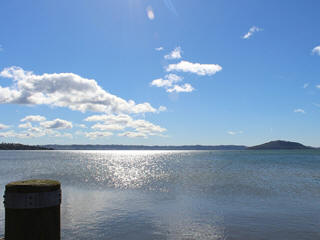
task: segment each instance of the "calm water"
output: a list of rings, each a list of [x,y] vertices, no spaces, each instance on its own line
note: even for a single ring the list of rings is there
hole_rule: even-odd
[[[309,150],[305,151],[0,151],[0,189],[3,194],[5,184],[11,181],[33,178],[48,178],[60,180],[62,184],[63,195],[62,208],[62,239],[122,239],[138,240],[165,239],[216,239],[237,240],[264,239],[295,240],[320,239],[320,151]],[[0,236],[4,234],[4,209],[1,203],[0,212]]]

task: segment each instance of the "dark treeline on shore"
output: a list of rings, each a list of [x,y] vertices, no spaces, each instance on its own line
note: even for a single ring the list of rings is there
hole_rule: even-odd
[[[50,148],[58,150],[243,150],[247,148],[246,146],[230,145],[220,145],[216,146],[204,145],[193,145],[171,146],[161,146],[153,145],[155,146],[137,145],[44,145],[44,147]]]
[[[53,150],[52,148],[48,148],[41,146],[35,146],[25,145],[17,143],[1,143],[0,146],[0,150]]]
[[[68,145],[56,145],[56,144],[36,146],[26,145],[21,144],[17,143],[0,143],[0,150],[286,150],[317,149],[315,148],[303,145],[301,143],[285,141],[278,140],[265,143],[260,145],[249,147],[242,145],[215,145],[217,146],[209,145],[192,145],[170,146],[160,146],[156,145],[152,146],[140,145],[92,145],[82,145],[78,144]]]

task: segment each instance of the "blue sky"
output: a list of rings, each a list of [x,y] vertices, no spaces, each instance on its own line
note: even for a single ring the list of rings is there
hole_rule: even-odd
[[[201,0],[124,0],[118,1],[94,0],[20,1],[0,1],[0,114],[0,141],[33,144],[57,143],[62,144],[74,143],[171,145],[192,144],[237,144],[254,145],[270,140],[281,139],[301,142],[308,145],[319,146],[320,129],[318,125],[320,114],[320,28],[319,1],[305,1]]]

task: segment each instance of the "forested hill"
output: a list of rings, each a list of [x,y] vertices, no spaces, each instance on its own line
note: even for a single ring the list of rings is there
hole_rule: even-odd
[[[250,150],[290,150],[307,149],[312,149],[314,148],[310,147],[304,145],[300,143],[294,142],[285,141],[277,140],[278,141],[273,141],[265,143],[260,145],[249,147],[247,148]]]

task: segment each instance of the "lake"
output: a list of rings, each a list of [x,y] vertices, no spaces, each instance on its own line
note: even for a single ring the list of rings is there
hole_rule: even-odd
[[[0,151],[0,189],[3,194],[5,184],[11,181],[36,178],[55,179],[62,183],[63,198],[61,207],[62,239],[111,239],[120,240],[181,239],[187,240],[196,239],[252,240],[262,239],[283,240],[313,240],[320,239],[320,150],[278,151],[246,151]],[[4,235],[4,209],[1,203],[0,210],[0,236]]]

